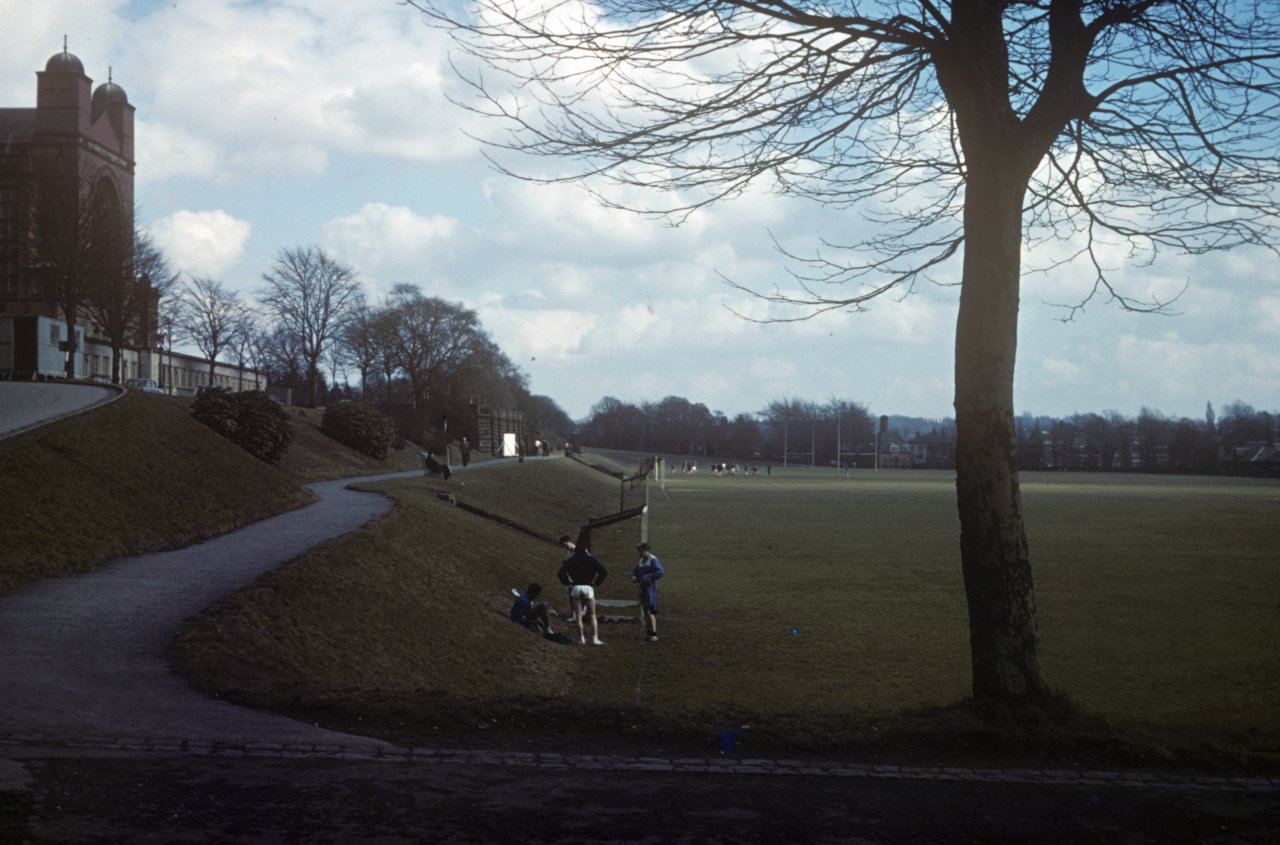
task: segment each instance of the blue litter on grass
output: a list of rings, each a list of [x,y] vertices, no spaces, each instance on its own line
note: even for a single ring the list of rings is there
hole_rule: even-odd
[[[720,740],[720,754],[722,755],[733,752],[739,735],[726,729],[722,729]]]

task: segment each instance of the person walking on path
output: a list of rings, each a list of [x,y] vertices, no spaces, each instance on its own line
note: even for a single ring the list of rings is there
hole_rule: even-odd
[[[646,638],[649,642],[657,641],[658,592],[656,583],[665,573],[660,561],[651,551],[648,543],[640,543],[637,548],[641,558],[632,571],[632,581],[640,586],[640,603],[645,624]]]
[[[560,582],[569,587],[572,615],[577,625],[579,645],[585,645],[583,614],[589,612],[591,617],[592,644],[597,646],[605,644],[599,639],[598,622],[594,590],[607,578],[607,571],[603,564],[585,548],[579,549],[565,536],[560,543],[572,552],[563,562],[558,574]]]
[[[463,468],[469,465],[471,449],[468,439],[465,436],[461,438],[460,449]]]

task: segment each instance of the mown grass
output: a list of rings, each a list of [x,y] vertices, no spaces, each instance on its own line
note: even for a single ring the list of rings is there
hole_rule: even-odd
[[[131,392],[102,408],[0,442],[0,594],[42,579],[89,570],[118,557],[186,545],[310,501],[312,495],[300,485],[314,480],[393,471],[419,465],[416,448],[410,445],[385,462],[375,461],[338,445],[318,431],[312,419],[294,409],[294,441],[278,468],[264,464],[192,420],[188,400]]]
[[[417,479],[376,484],[399,502],[393,516],[311,554],[213,609],[184,632],[180,653],[202,685],[221,694],[378,733],[421,739],[443,725],[455,732],[484,727],[511,740],[591,729],[599,740],[695,743],[711,749],[730,731],[748,748],[937,758],[974,755],[1232,766],[1280,760],[1280,630],[1275,552],[1264,530],[1280,502],[1276,484],[1130,477],[1027,477],[1024,501],[1036,567],[1046,668],[1060,699],[1020,712],[964,703],[968,687],[967,627],[957,556],[953,480],[942,473],[886,473],[843,476],[795,469],[756,477],[672,476],[664,494],[651,490],[651,541],[667,568],[659,644],[644,643],[638,625],[606,625],[604,649],[553,646],[505,620],[510,587],[540,580],[562,612],[566,603],[554,577],[561,555],[553,546],[451,507],[435,497],[436,485]],[[512,464],[459,474],[452,491],[463,500],[552,537],[617,506],[618,482],[572,461]],[[612,560],[602,597],[631,597],[630,559]]]

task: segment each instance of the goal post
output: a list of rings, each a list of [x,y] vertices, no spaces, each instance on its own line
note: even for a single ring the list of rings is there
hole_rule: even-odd
[[[589,519],[586,525],[581,526],[577,541],[577,547],[587,549],[608,566],[614,567],[631,565],[637,557],[635,549],[637,544],[648,541],[649,509],[647,505],[640,505],[606,516]]]

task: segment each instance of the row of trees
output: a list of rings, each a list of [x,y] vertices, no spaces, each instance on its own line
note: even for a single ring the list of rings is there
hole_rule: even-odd
[[[821,466],[854,465],[857,455],[892,446],[929,445],[927,466],[953,468],[956,428],[949,419],[929,427],[899,423],[883,432],[867,408],[858,402],[835,399],[823,403],[794,399],[771,401],[761,412],[730,417],[681,397],[669,396],[658,402],[627,403],[610,396],[598,401],[578,427],[578,438],[584,445],[702,457],[801,463]],[[1279,414],[1257,410],[1239,401],[1227,405],[1219,417],[1209,403],[1204,419],[1171,418],[1145,407],[1135,419],[1114,412],[1078,414],[1065,418],[1023,415],[1016,419],[1019,469],[1133,470],[1208,473],[1231,471],[1235,450],[1251,443],[1275,444]]]
[[[399,419],[405,436],[422,443],[428,429],[445,430],[449,419],[470,419],[479,403],[526,412],[535,431],[567,435],[573,424],[551,398],[529,394],[526,376],[493,341],[472,309],[424,294],[417,285],[397,284],[382,303],[371,303],[354,269],[315,246],[283,249],[263,277],[256,303],[247,301],[219,281],[192,276],[161,308],[168,343],[191,343],[209,360],[211,381],[216,360],[265,372],[274,386],[292,389],[300,402],[314,406],[334,398],[356,398],[379,405]]]
[[[1237,401],[1226,406],[1219,417],[1209,403],[1203,419],[1173,418],[1144,407],[1136,418],[1127,418],[1114,412],[1081,414],[1059,419],[1023,415],[1016,420],[1020,469],[1136,470],[1199,473],[1235,472],[1243,469],[1236,465],[1237,450],[1256,443],[1275,445],[1278,416]]]
[[[874,442],[875,424],[864,406],[856,402],[834,399],[824,404],[795,399],[773,401],[759,414],[739,413],[732,418],[681,397],[669,396],[656,403],[629,404],[610,396],[598,401],[578,427],[578,439],[583,443],[603,447],[713,458],[756,459],[781,462],[785,459],[826,464],[837,460],[837,448],[846,462],[853,451]]]

